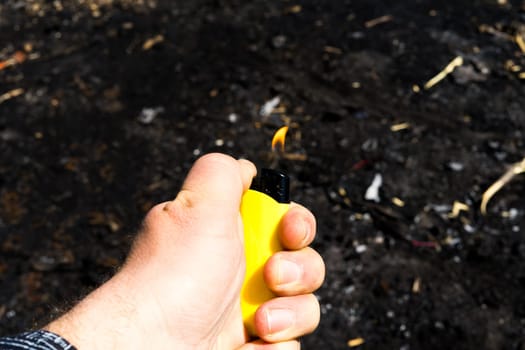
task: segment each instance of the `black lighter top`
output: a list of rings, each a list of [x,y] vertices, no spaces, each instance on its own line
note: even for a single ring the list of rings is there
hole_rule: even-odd
[[[290,203],[290,196],[289,192],[290,182],[289,177],[285,174],[276,170],[271,169],[263,168],[260,175],[253,180],[251,187],[251,189],[261,192],[271,197],[275,200],[280,203]]]

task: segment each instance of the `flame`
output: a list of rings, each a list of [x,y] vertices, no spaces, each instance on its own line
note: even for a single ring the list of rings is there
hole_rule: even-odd
[[[288,129],[288,126],[282,126],[274,135],[272,141],[272,150],[275,151],[276,146],[279,145],[282,152],[284,152],[285,144],[285,140]]]

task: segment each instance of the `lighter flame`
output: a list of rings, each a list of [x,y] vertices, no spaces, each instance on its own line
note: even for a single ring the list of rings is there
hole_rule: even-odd
[[[274,135],[272,141],[272,150],[275,151],[277,145],[280,145],[280,148],[282,152],[284,152],[286,135],[288,130],[288,126],[282,126]]]

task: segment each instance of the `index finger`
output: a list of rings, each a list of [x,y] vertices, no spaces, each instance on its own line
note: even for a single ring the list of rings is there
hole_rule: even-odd
[[[290,208],[281,221],[279,229],[279,234],[280,240],[285,249],[294,250],[298,250],[304,248],[310,244],[311,244],[315,237],[316,231],[316,219],[312,213],[302,205],[295,203],[291,203]]]

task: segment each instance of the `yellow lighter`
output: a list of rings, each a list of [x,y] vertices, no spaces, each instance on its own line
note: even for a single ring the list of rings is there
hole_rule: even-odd
[[[246,273],[244,282],[241,292],[241,305],[244,324],[250,335],[255,336],[254,318],[257,308],[266,301],[275,296],[267,287],[263,277],[263,270],[265,262],[276,252],[282,250],[277,231],[280,221],[289,208],[289,177],[281,172],[270,169],[262,169],[259,177],[254,180],[251,187],[243,196],[240,209],[244,227],[244,231],[246,262]]]

